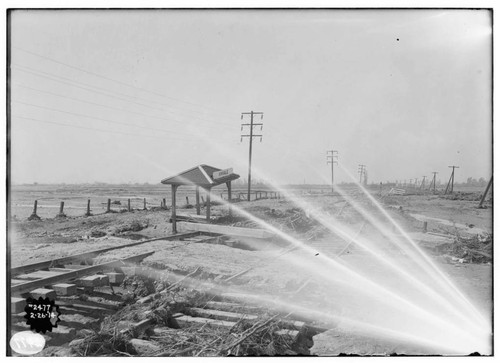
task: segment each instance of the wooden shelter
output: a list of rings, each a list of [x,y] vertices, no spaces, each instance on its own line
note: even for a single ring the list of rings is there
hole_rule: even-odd
[[[222,170],[214,167],[202,164],[180,173],[180,174],[164,179],[160,182],[163,184],[171,185],[172,201],[172,211],[171,216],[173,233],[177,233],[176,216],[176,191],[179,186],[195,186],[196,192],[196,202],[197,214],[200,215],[200,196],[199,192],[201,188],[207,192],[206,210],[206,218],[209,223],[210,219],[210,192],[213,187],[225,183],[228,189],[228,201],[231,202],[231,181],[239,178],[239,175],[233,173],[232,168]]]

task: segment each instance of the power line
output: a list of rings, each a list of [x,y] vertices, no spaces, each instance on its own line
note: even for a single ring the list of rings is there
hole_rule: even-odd
[[[165,111],[169,113],[176,114],[172,112],[164,109],[153,107],[146,104],[129,100],[109,93],[109,92],[116,93],[116,92],[105,89],[104,90],[108,92],[97,91],[94,89],[104,89],[103,88],[72,80],[72,79],[51,74],[51,73],[35,70],[33,68],[15,65],[14,67],[23,72],[64,84],[74,87],[82,89],[86,91],[104,95],[108,97],[114,98],[128,103],[132,103],[161,111]],[[189,116],[180,116],[183,117],[190,117],[200,119],[200,120],[212,123],[217,123],[226,126],[230,124],[211,120],[204,119],[199,117]],[[177,122],[182,122],[184,121],[163,118],[163,119],[172,121]],[[198,125],[200,126],[207,127],[206,125]],[[28,70],[20,69],[22,68],[27,68]],[[125,96],[128,97],[133,98],[133,96]]]
[[[102,132],[114,134],[119,134],[131,136],[148,137],[158,139],[165,140],[165,137],[158,137],[150,135],[142,135],[122,132],[120,131],[113,131],[107,130],[88,127],[75,125],[71,125],[52,121],[42,120],[34,118],[27,117],[16,115],[14,115],[11,117],[45,123],[53,124],[66,127],[83,129]],[[183,141],[192,141],[187,139],[171,138],[166,138],[169,139]]]
[[[168,130],[159,128],[155,128],[146,126],[129,123],[116,121],[82,114],[66,111],[44,106],[37,105],[20,101],[14,100],[11,102],[27,105],[29,106],[47,110],[67,114],[75,116],[87,118],[105,122],[122,125],[144,129],[148,129],[150,130],[163,132],[169,134],[175,133],[180,135],[187,136],[188,134],[176,131]]]
[[[253,111],[249,112],[243,112],[241,115],[241,119],[243,119],[244,115],[250,115],[250,124],[246,123],[241,125],[241,130],[242,132],[244,127],[249,127],[249,134],[241,135],[241,142],[245,136],[249,138],[249,156],[248,179],[248,187],[247,200],[250,201],[251,183],[251,173],[252,151],[252,145],[254,137],[260,137],[260,141],[262,141],[262,135],[253,135],[253,128],[256,126],[260,126],[260,130],[262,130],[263,123],[253,123],[254,115],[261,115],[261,120],[263,117],[263,112],[256,112]]]
[[[16,86],[32,90],[38,92],[48,94],[59,97],[79,102],[94,105],[101,107],[131,114],[133,114],[153,119],[155,119],[177,123],[185,125],[185,122],[178,120],[169,119],[161,117],[146,114],[139,112],[128,110],[121,108],[115,107],[94,102],[90,101],[83,100],[76,98],[58,94],[50,91],[41,90],[23,85],[16,85]],[[196,126],[207,128],[220,130],[220,128],[207,125],[198,125]]]
[[[164,95],[160,93],[132,85],[109,77],[93,72],[87,70],[79,67],[74,66],[46,56],[15,46],[11,47],[24,52],[50,61],[88,74],[120,84],[129,87],[133,88],[152,94],[179,102],[199,107],[211,109],[219,113],[224,113],[230,115],[234,115],[234,113],[217,109],[209,106],[198,104]]]

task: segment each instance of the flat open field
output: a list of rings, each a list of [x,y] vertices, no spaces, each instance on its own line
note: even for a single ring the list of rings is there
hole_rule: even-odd
[[[262,199],[249,202],[243,201],[234,204],[232,218],[227,218],[228,206],[213,205],[212,217],[219,218],[215,223],[243,227],[259,227],[246,213],[258,217],[290,238],[276,238],[244,249],[212,244],[184,244],[174,241],[157,241],[138,246],[107,252],[98,258],[104,261],[151,250],[156,252],[142,261],[144,265],[186,275],[200,268],[206,280],[224,290],[241,290],[257,296],[270,296],[290,303],[289,310],[307,307],[323,316],[314,320],[318,323],[339,319],[335,327],[314,336],[308,353],[320,355],[357,354],[370,355],[406,354],[415,355],[452,353],[451,347],[426,345],[418,341],[402,343],[389,336],[362,334],[344,321],[370,323],[377,322],[388,329],[401,329],[402,319],[408,319],[408,326],[418,320],[418,314],[404,309],[398,312],[390,303],[381,304],[375,293],[368,293],[370,282],[360,291],[352,275],[353,271],[377,283],[383,289],[405,294],[414,301],[421,299],[422,293],[401,282],[392,269],[396,266],[409,266],[405,273],[417,276],[430,285],[435,284],[433,271],[427,278],[419,270],[410,268],[415,261],[411,251],[396,248],[388,242],[388,236],[403,239],[399,226],[411,238],[443,275],[455,285],[489,322],[492,315],[492,205],[489,199],[484,209],[477,209],[479,193],[458,193],[454,197],[428,194],[422,195],[377,195],[378,190],[371,193],[392,219],[391,224],[376,205],[360,192],[349,190],[352,200],[347,204],[345,196],[321,194],[317,191],[296,191],[297,199]],[[119,187],[91,189],[52,188],[16,188],[11,193],[12,212],[9,233],[11,267],[33,263],[128,243],[133,239],[163,237],[171,234],[170,211],[158,208],[142,210],[142,197],[155,202],[157,208],[162,197],[168,198],[168,188],[152,187],[148,189]],[[326,228],[314,218],[316,211],[319,215],[335,217],[335,224],[347,232],[356,231],[355,239],[375,248],[379,260],[367,250],[349,241],[341,232]],[[136,198],[135,211],[105,214],[101,205],[107,198],[124,201],[129,198]],[[50,352],[56,355],[77,355],[66,342],[52,345]],[[324,262],[329,269],[332,260],[342,266],[333,280],[319,267]],[[40,221],[27,221],[34,198],[39,201]],[[54,218],[60,200],[66,200],[67,218]],[[291,239],[301,242],[302,247],[281,255]],[[87,198],[94,200],[93,216],[83,217]],[[242,272],[246,272],[223,286],[216,282]],[[195,209],[180,209],[179,214],[196,214]],[[427,222],[427,233],[423,233],[423,223]],[[289,294],[300,289],[299,295]]]

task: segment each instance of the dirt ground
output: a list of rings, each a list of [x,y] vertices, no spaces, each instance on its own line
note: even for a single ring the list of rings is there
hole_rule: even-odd
[[[357,308],[364,313],[363,302],[349,290],[344,291],[338,281],[324,282],[313,267],[315,259],[333,259],[362,273],[376,277],[378,268],[371,255],[315,223],[299,206],[288,200],[266,199],[256,201],[235,203],[236,207],[242,208],[304,243],[307,248],[286,252],[290,245],[270,241],[271,247],[260,251],[233,248],[223,245],[186,243],[177,241],[157,241],[133,247],[111,251],[100,256],[100,260],[109,260],[151,251],[156,252],[142,262],[148,266],[186,274],[200,267],[210,280],[226,278],[245,270],[251,270],[227,284],[227,289],[243,289],[258,296],[265,295],[283,301],[289,301],[291,311],[300,305],[323,312],[326,303],[331,315],[351,316]],[[423,222],[427,221],[427,231],[449,236],[448,242],[462,238],[466,240],[492,234],[492,208],[477,209],[477,201],[445,198],[433,195],[415,195],[411,196],[390,196],[382,200],[393,219],[409,233],[444,274],[452,280],[477,307],[491,320],[492,306],[492,261],[487,259],[480,263],[468,263],[467,256],[452,256],[433,247],[443,244],[441,237],[429,238],[429,233],[419,239],[423,231]],[[10,262],[12,267],[129,243],[140,238],[153,238],[171,235],[170,211],[157,208],[153,210],[105,214],[87,217],[49,218],[40,221],[12,220],[9,228]],[[341,324],[337,328],[316,336],[311,353],[319,355],[360,354],[431,354],[407,344],[392,343],[371,337],[364,337],[346,330]],[[361,230],[358,237],[380,239],[378,247],[383,255],[394,259],[397,252],[389,244],[385,247],[379,231],[373,225],[365,224],[359,212],[338,197],[313,195],[301,198],[326,215],[338,215],[338,222],[355,231]],[[236,216],[219,221],[227,224],[250,227],[256,224]],[[382,218],[376,207],[359,195],[357,200],[378,218]],[[227,216],[227,206],[214,206],[212,216],[219,217]],[[403,254],[395,259],[403,263],[412,256]],[[192,208],[178,211],[179,214],[196,213]],[[387,272],[381,272],[381,280],[390,285],[390,279],[384,280]]]

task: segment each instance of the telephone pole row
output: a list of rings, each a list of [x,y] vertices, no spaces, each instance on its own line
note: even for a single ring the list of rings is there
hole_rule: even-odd
[[[334,164],[337,164],[338,166],[338,151],[336,150],[327,150],[327,165],[330,164],[331,164],[331,176],[332,190],[332,194],[334,191]]]
[[[454,166],[449,166],[449,168],[452,168],[452,172],[450,178],[450,179],[446,188],[444,194],[447,194],[450,186],[451,184],[450,193],[453,193],[454,177],[454,173],[456,168],[459,168],[459,166],[456,166],[452,165]]]
[[[245,115],[250,115],[250,123],[241,123],[241,131],[243,131],[244,127],[249,127],[249,134],[242,134],[241,137],[240,142],[242,142],[244,137],[249,137],[249,156],[248,179],[248,187],[247,200],[250,201],[251,183],[251,173],[252,151],[252,145],[254,137],[260,137],[260,142],[262,142],[262,134],[256,136],[253,132],[255,126],[260,126],[260,131],[262,131],[263,123],[254,123],[254,115],[261,115],[260,119],[263,120],[263,112],[256,112],[252,111],[248,112],[243,112],[241,115],[241,121]]]
[[[366,169],[366,165],[360,164],[358,166],[358,172],[360,175],[360,179],[359,183],[362,184],[362,179],[364,175],[365,177]]]
[[[433,174],[433,179],[429,187],[430,190],[431,186],[433,186],[433,193],[437,192],[436,191],[436,174],[438,174],[438,172],[432,172]]]

